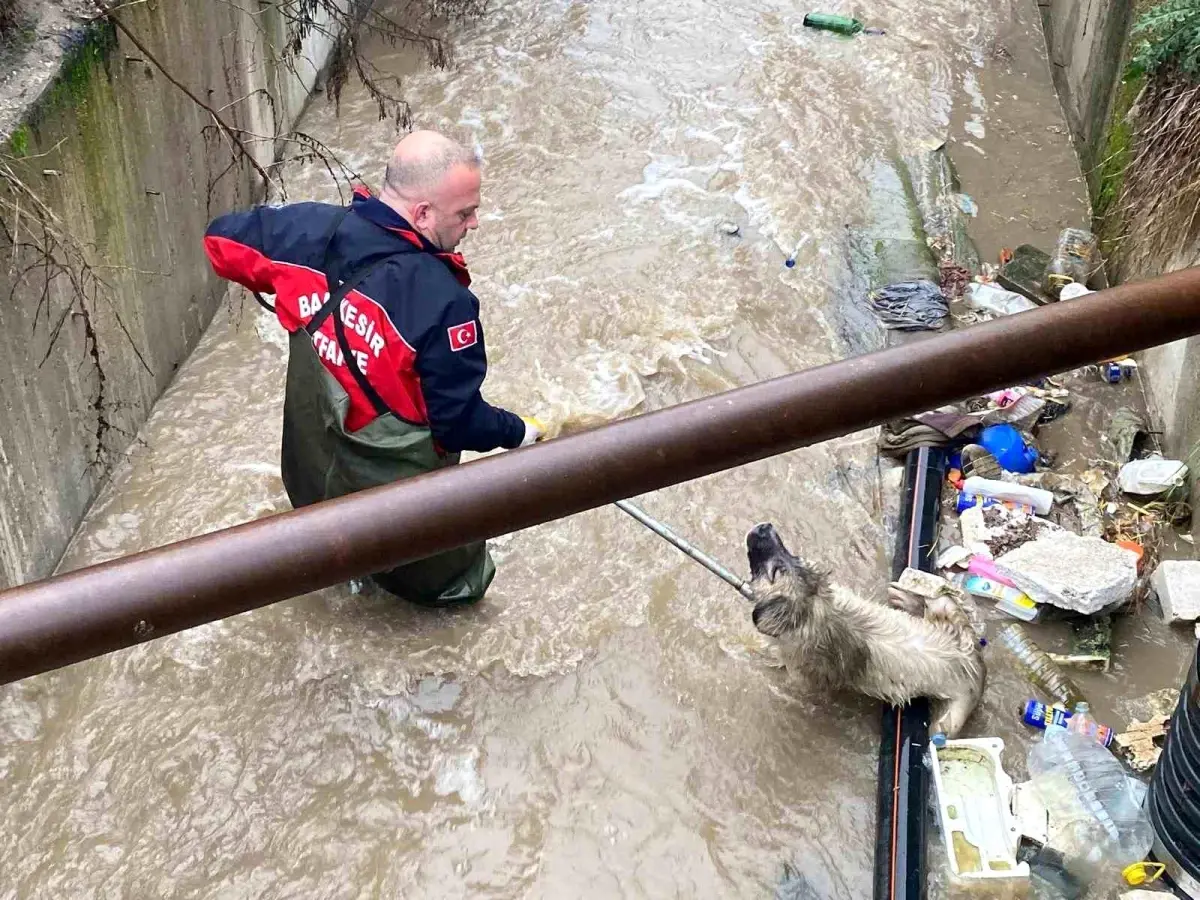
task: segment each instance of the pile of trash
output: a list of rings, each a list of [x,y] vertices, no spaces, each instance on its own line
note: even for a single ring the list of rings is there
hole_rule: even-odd
[[[1094,378],[1114,386],[1137,378],[1137,361],[1121,356],[1058,379],[1045,378],[889,423],[879,432],[879,453],[899,460],[918,447],[940,447],[949,459],[935,572],[924,574],[920,585],[894,583],[891,590],[955,593],[969,613],[977,600],[992,606],[994,652],[1004,653],[1043,698],[1030,697],[1020,715],[1037,734],[1026,755],[1029,780],[1016,785],[1003,770],[1000,738],[945,740],[929,747],[941,827],[953,880],[1005,896],[1010,886],[1038,882],[1040,897],[1082,898],[1092,885],[1124,885],[1125,890],[1157,880],[1163,868],[1147,860],[1154,838],[1143,779],[1157,764],[1178,693],[1167,689],[1119,733],[1096,721],[1071,671],[1111,671],[1113,617],[1159,611],[1169,624],[1200,621],[1200,560],[1160,560],[1166,540],[1190,542],[1189,461],[1164,458],[1138,411],[1119,402],[1096,404],[1108,419],[1099,454],[1076,454],[1068,466],[1042,445],[1046,427],[1070,415],[1098,389]],[[893,330],[933,329],[1000,318],[1084,296],[1100,262],[1095,237],[1084,229],[1064,229],[1051,255],[1027,245],[1002,253],[998,264],[979,262],[964,245],[957,217],[974,214],[972,204],[943,189],[939,203],[922,202],[927,228],[938,221],[940,233],[928,242],[941,274],[940,283],[910,281],[873,290],[868,298],[881,323]],[[1067,653],[1046,653],[1026,631],[1027,623],[1066,622],[1071,636]]]
[[[1200,620],[1200,561],[1157,561],[1163,532],[1188,523],[1187,463],[1157,454],[1141,417],[1126,406],[1114,411],[1107,436],[1108,459],[1090,459],[1085,470],[1055,471],[1057,459],[1038,445],[1043,427],[1071,413],[1073,397],[1060,382],[1042,380],[891,423],[880,432],[879,451],[899,459],[918,446],[940,446],[950,459],[942,505],[944,519],[930,591],[955,591],[967,610],[980,600],[1009,622],[993,629],[992,647],[1007,655],[1046,702],[1031,696],[1022,712],[1023,723],[1042,732],[1027,750],[1028,781],[1015,785],[1003,770],[1000,738],[959,739],[929,747],[942,833],[953,879],[992,891],[1037,882],[1042,897],[1081,898],[1095,883],[1137,885],[1160,877],[1163,867],[1146,861],[1155,835],[1144,803],[1147,787],[1139,777],[1155,768],[1175,700],[1172,691],[1119,734],[1092,719],[1085,693],[1068,672],[1111,670],[1113,617],[1143,610],[1155,595],[1167,622]],[[1026,631],[1024,623],[1068,622],[1072,636],[1067,653],[1046,653]]]

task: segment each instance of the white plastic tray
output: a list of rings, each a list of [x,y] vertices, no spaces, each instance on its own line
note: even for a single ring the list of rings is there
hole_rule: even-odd
[[[968,882],[1029,880],[1029,864],[1016,862],[1016,851],[1020,836],[1019,822],[1010,810],[1014,783],[1003,769],[1001,756],[1005,743],[997,738],[951,740],[941,748],[931,745],[930,749],[942,833],[953,874],[957,879]]]

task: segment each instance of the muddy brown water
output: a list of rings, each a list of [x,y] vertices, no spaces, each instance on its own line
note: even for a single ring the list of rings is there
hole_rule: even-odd
[[[878,710],[862,698],[814,696],[779,670],[736,594],[611,507],[495,540],[499,576],[482,606],[457,613],[419,611],[385,597],[336,587],[0,689],[0,898],[315,897],[770,897],[785,862],[804,872],[819,897],[853,900],[871,895]],[[456,32],[453,70],[425,72],[402,54],[380,48],[376,62],[405,76],[417,123],[479,141],[488,159],[482,227],[465,246],[483,304],[491,364],[488,399],[569,426],[589,425],[837,359],[850,352],[835,326],[847,271],[844,229],[864,213],[872,161],[940,143],[1015,171],[1012,134],[1050,135],[1036,152],[1067,173],[1074,160],[1039,45],[1034,5],[943,0],[872,3],[862,16],[889,34],[843,41],[802,28],[804,8],[782,2],[643,4],[514,0]],[[277,466],[285,347],[278,329],[241,296],[233,297],[154,412],[129,460],[94,507],[62,565],[68,569],[287,509]],[[775,521],[794,548],[861,593],[881,595],[891,554],[895,491],[866,432],[640,498],[643,506],[737,570],[744,570],[743,533],[756,521]],[[1146,616],[1120,622],[1113,673],[1084,679],[1100,718],[1123,725],[1123,699],[1178,682],[1189,642]],[[396,136],[362,95],[344,97],[340,116],[318,101],[303,125],[375,181]],[[1017,197],[984,163],[963,175],[985,214],[1018,218],[1045,245],[1062,215],[1062,195],[1086,213],[1081,184],[1060,179],[1058,195]],[[1006,738],[1010,773],[1022,777],[1028,736],[1014,722],[1029,688],[992,653],[990,689],[970,731]],[[319,170],[292,172],[292,196],[331,199],[337,194]],[[996,41],[1031,42],[1012,59],[995,51]],[[1104,396],[1078,413],[1103,419]],[[1023,82],[1021,103],[1006,101],[1014,78]],[[935,851],[931,895],[943,893]]]

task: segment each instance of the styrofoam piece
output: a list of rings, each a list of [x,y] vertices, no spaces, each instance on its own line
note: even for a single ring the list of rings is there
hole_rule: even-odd
[[[1027,837],[1042,846],[1049,841],[1049,814],[1044,804],[1030,782],[1024,782],[1014,785],[1012,809],[1018,823],[1019,835]]]

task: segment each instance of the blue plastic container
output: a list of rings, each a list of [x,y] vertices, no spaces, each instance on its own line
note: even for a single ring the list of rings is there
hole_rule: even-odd
[[[1026,474],[1034,471],[1038,458],[1038,453],[1027,445],[1017,429],[1010,425],[1001,424],[987,427],[983,431],[979,442],[999,463],[1005,470],[1020,474]]]

